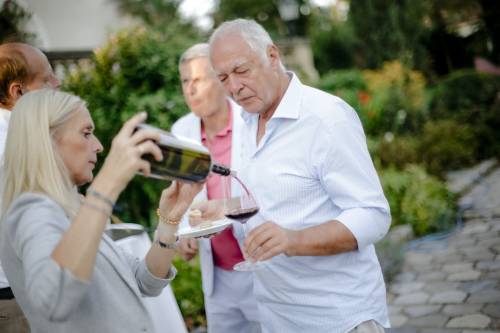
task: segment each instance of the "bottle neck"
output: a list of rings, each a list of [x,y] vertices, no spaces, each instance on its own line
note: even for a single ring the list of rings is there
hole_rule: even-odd
[[[211,171],[222,176],[230,176],[232,172],[231,169],[225,166],[217,164],[213,163],[215,164],[212,164]]]

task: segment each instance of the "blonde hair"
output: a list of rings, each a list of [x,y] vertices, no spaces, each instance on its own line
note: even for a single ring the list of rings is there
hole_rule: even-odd
[[[36,192],[46,194],[63,207],[67,214],[71,217],[75,216],[79,206],[79,198],[76,186],[71,180],[67,169],[54,144],[54,136],[58,129],[72,116],[74,112],[85,106],[85,102],[78,97],[67,93],[48,89],[43,89],[27,93],[19,99],[14,107],[10,120],[5,149],[3,204],[2,211],[5,215],[9,206],[19,195],[25,192]]]

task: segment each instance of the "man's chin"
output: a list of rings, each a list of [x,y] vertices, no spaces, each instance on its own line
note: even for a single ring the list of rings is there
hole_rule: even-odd
[[[259,103],[257,103],[250,99],[251,100],[243,100],[242,102],[238,103],[244,110],[250,113],[259,113],[261,108],[260,107]]]

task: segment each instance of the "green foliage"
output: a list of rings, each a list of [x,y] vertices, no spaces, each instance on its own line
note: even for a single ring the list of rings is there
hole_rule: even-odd
[[[474,70],[464,70],[454,72],[436,85],[431,103],[431,108],[434,116],[440,118],[454,118],[458,120],[472,121],[479,116],[481,112],[485,112],[484,108],[492,105],[495,101],[500,90],[500,77],[485,73],[479,73]]]
[[[331,71],[321,77],[321,80],[317,83],[317,87],[322,90],[338,96],[344,100],[356,110],[359,111],[364,102],[364,98],[366,95],[367,86],[361,72],[355,69],[353,70],[341,70]]]
[[[425,79],[420,72],[411,70],[398,61],[384,63],[383,67],[377,70],[363,70],[363,76],[369,88],[362,104],[362,108],[358,111],[364,123],[366,131],[371,135],[382,135],[388,132],[399,134],[415,133],[423,124],[426,118],[426,110]]]
[[[184,38],[189,41],[199,39],[201,33],[190,20],[180,19],[179,11],[179,7],[183,0],[110,0],[117,4],[119,9],[124,13],[140,19],[147,27],[174,37],[177,33],[179,36],[175,38]]]
[[[311,47],[313,52],[315,68],[321,73],[326,73],[332,69],[340,69],[351,68],[354,64],[354,59],[356,43],[356,37],[350,22],[339,22],[334,20],[328,15],[323,14],[321,10],[316,10],[317,14],[311,16],[311,21],[309,29],[309,37],[311,41]]]
[[[219,25],[226,20],[232,20],[238,18],[249,18],[253,19],[260,24],[266,29],[273,39],[277,39],[289,35],[297,35],[301,36],[305,35],[308,18],[308,16],[303,14],[303,10],[299,12],[298,18],[289,22],[284,22],[281,18],[278,7],[279,1],[259,0],[248,1],[246,0],[218,0],[216,3],[216,8],[213,15],[215,26]],[[309,10],[309,0],[296,0],[299,6],[303,9]]]
[[[455,207],[454,206],[454,199],[451,193],[447,189],[445,184],[436,178],[427,174],[423,168],[418,166],[413,165],[406,168],[402,171],[391,169],[387,169],[380,172],[381,181],[387,198],[391,207],[392,225],[408,224],[411,225],[416,236],[421,236],[430,233],[446,230],[453,224]]]
[[[199,257],[198,256],[187,262],[179,257],[175,257],[173,263],[179,272],[179,276],[173,280],[171,284],[188,329],[190,331],[196,327],[206,327],[206,322],[204,308],[204,300],[202,288],[201,273],[199,261]]]
[[[227,20],[231,20],[242,17],[254,19],[264,27],[274,37],[278,37],[285,28],[284,24],[280,18],[277,6],[271,1],[264,0],[248,1],[240,1],[222,0],[218,2],[216,11],[214,13],[214,21],[216,26]]]
[[[500,155],[500,82],[500,78],[471,71],[459,71],[438,83],[432,92],[430,107],[426,106],[426,98],[422,85],[423,81],[417,76],[409,80],[406,86],[397,78],[402,76],[400,70],[386,68],[378,71],[364,71],[363,73],[369,86],[370,101],[359,109],[367,133],[375,136],[372,153],[379,166],[402,169],[408,164],[419,163],[426,167],[428,172],[442,178],[447,171],[466,167],[485,158]],[[431,122],[429,118],[437,119]],[[409,115],[405,110],[410,110]]]
[[[377,68],[387,61],[398,59],[413,69],[413,64],[421,62],[425,56],[425,50],[420,40],[425,32],[424,21],[424,16],[426,12],[425,2],[408,0],[395,1],[387,0],[350,0],[349,20],[356,32],[359,63],[362,67]]]
[[[17,41],[18,42],[28,42],[34,38],[34,34],[24,31],[24,26],[31,17],[33,15],[26,11],[13,0],[6,0],[2,5],[0,11],[0,43]]]
[[[122,12],[141,18],[145,23],[151,26],[159,26],[163,25],[167,22],[177,21],[177,14],[178,8],[181,2],[180,0],[113,0],[118,6]]]
[[[79,66],[66,77],[63,88],[80,96],[87,102],[96,126],[96,134],[108,152],[111,141],[126,120],[139,111],[148,111],[148,123],[168,130],[173,122],[186,112],[178,78],[177,65],[181,52],[189,46],[192,42],[177,31],[166,29],[161,33],[143,28],[136,28],[129,31],[123,31],[111,37],[104,46],[96,50],[91,60]],[[119,199],[117,212],[123,220],[147,224],[157,206],[161,191],[168,183],[136,176],[121,195]]]
[[[383,168],[394,168],[400,170],[404,169],[409,164],[417,163],[419,160],[418,152],[419,144],[418,138],[413,136],[393,136],[392,134],[388,134],[377,139],[371,139],[372,143],[370,152],[375,163],[377,165]]]
[[[339,70],[331,71],[322,77],[317,86],[321,89],[339,96],[351,105],[358,113],[368,135],[379,136],[384,135],[388,132],[395,134],[401,134],[416,133],[422,126],[427,116],[426,107],[425,79],[420,72],[409,70],[399,62],[395,61],[386,64],[379,70]]]
[[[358,91],[367,89],[367,85],[361,71],[354,69],[348,70],[341,70],[331,71],[322,76],[320,81],[318,82],[317,87],[322,90],[335,94],[339,91],[350,90]]]
[[[441,120],[434,122],[429,122],[425,125],[419,141],[418,155],[420,160],[431,174],[443,177],[446,171],[458,169],[472,165],[476,160],[475,156],[478,143],[475,138],[473,128],[466,124],[459,124],[452,120]]]
[[[418,135],[413,135],[395,136],[390,133],[378,138],[371,139],[370,152],[375,163],[382,168],[393,168],[402,170],[410,164],[418,163],[425,167],[430,174],[443,178],[445,175],[446,171],[455,170],[469,166],[477,161],[475,157],[477,149],[477,144],[472,127],[466,124],[459,124],[452,120],[440,120],[433,122],[427,122],[424,127]]]
[[[476,140],[476,160],[482,159],[494,156],[500,156],[500,77],[489,74],[476,72],[472,70],[464,70],[455,72],[437,84],[434,90],[430,106],[430,111],[432,116],[438,119],[452,119],[459,123],[468,125],[472,128],[474,136]]]

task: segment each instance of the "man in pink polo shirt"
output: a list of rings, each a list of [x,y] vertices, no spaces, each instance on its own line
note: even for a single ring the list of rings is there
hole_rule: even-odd
[[[196,44],[190,48],[181,56],[179,68],[184,98],[192,113],[181,118],[172,126],[172,133],[199,141],[208,148],[214,160],[237,171],[240,161],[240,139],[239,130],[242,125],[242,120],[240,116],[241,108],[227,97],[209,62],[209,44]],[[233,266],[244,259],[232,227],[227,229],[209,239],[195,240],[182,240],[178,249],[185,260],[189,260],[195,256],[200,245],[200,256],[205,304],[209,333],[233,333],[260,332],[257,307],[253,291],[253,273],[233,271]],[[206,187],[197,199],[217,200],[223,198],[221,179],[220,175],[210,175],[207,181]]]

